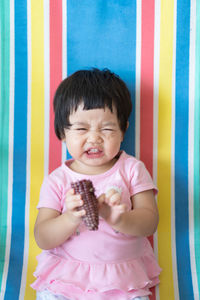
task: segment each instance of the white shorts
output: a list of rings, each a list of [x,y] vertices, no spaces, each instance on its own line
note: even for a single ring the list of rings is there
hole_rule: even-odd
[[[37,296],[36,300],[71,300],[69,299],[68,299],[61,295],[55,295],[51,293],[47,290],[43,290],[45,291],[37,292]],[[149,297],[147,296],[145,297],[137,297],[131,300],[149,300]]]

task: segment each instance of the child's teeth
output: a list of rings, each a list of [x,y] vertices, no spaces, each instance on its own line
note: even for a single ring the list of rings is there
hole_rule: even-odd
[[[98,149],[90,149],[89,152],[97,153],[98,151]]]

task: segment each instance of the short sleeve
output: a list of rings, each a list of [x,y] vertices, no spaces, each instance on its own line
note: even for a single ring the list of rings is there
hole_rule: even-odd
[[[51,208],[56,210],[60,212],[62,211],[62,200],[61,202],[62,197],[62,193],[57,183],[49,176],[45,178],[41,187],[40,193],[40,197],[39,202],[37,208],[43,208],[41,207]]]
[[[155,194],[157,194],[158,191],[156,186],[155,186],[151,177],[149,173],[144,164],[140,161],[139,161],[132,167],[131,174],[131,182],[130,191],[131,195],[134,195],[140,192],[153,189]]]

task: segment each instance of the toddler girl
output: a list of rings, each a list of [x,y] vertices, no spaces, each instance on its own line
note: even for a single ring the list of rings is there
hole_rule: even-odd
[[[149,288],[158,284],[160,270],[147,237],[155,233],[158,223],[158,212],[155,197],[157,190],[147,170],[142,162],[120,150],[120,146],[128,125],[128,120],[132,107],[130,94],[124,82],[116,75],[108,70],[93,69],[78,71],[67,78],[59,85],[54,98],[55,122],[55,130],[57,137],[65,142],[68,150],[72,157],[44,179],[41,189],[37,219],[35,225],[35,238],[38,245],[43,251],[38,257],[38,265],[34,274],[37,279],[31,286],[37,290],[37,299],[88,300],[112,300],[149,299],[150,292]],[[71,188],[71,183],[83,179],[91,180],[94,186],[99,206],[99,228],[95,231],[88,230],[81,219],[86,213],[84,209],[77,209],[83,205],[82,197]]]

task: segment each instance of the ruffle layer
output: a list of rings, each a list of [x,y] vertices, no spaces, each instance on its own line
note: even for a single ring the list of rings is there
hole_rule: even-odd
[[[104,300],[111,299],[111,293],[121,294],[119,300],[128,299],[138,296],[145,296],[150,294],[149,289],[159,283],[158,277],[161,271],[161,270],[156,261],[154,256],[150,254],[136,259],[123,262],[103,263],[93,263],[67,260],[58,256],[44,252],[42,252],[37,258],[39,263],[34,275],[38,279],[31,285],[34,289],[39,290],[48,289],[52,291],[75,300],[89,299],[95,296],[95,300]]]

